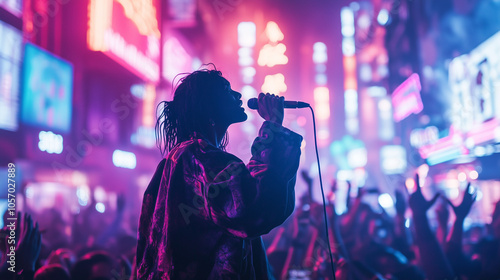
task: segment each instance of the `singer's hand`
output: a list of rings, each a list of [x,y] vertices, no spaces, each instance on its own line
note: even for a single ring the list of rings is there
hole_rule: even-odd
[[[258,112],[261,117],[265,120],[273,122],[282,126],[284,114],[284,97],[280,97],[276,95],[267,93],[267,94],[260,93],[258,97]]]

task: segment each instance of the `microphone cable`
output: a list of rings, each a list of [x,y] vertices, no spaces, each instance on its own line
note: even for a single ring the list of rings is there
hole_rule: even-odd
[[[308,103],[308,108],[310,108],[312,116],[313,124],[313,128],[315,147],[319,177],[321,193],[322,194],[323,208],[324,215],[325,229],[327,241],[328,250],[333,278],[333,280],[336,280],[335,269],[330,242],[328,221],[328,217],[326,209],[326,203],[322,179],[320,163],[319,155],[318,150],[316,130],[315,116],[314,113],[313,109]]]

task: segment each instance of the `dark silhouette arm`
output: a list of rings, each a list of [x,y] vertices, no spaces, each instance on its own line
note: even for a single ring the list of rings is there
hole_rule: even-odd
[[[404,196],[400,191],[396,190],[395,194],[396,200],[395,206],[396,210],[395,222],[394,227],[394,235],[395,235],[393,243],[394,248],[402,253],[409,259],[414,259],[415,255],[411,249],[410,242],[406,225],[406,219],[405,215],[407,208],[407,203]]]
[[[438,198],[439,194],[435,195],[434,198],[428,201],[423,197],[418,175],[417,174],[415,179],[416,187],[416,191],[410,196],[409,203],[411,210],[412,208],[416,237],[415,235],[415,240],[420,253],[420,264],[428,279],[433,280],[455,279],[455,276],[451,267],[447,260],[441,247],[430,227],[426,212],[435,202]]]
[[[462,242],[463,238],[463,223],[471,208],[477,196],[477,191],[475,190],[471,193],[471,184],[469,183],[463,195],[462,201],[459,206],[454,206],[447,198],[446,201],[453,209],[456,217],[450,236],[445,246],[445,252],[452,266],[456,273],[469,275],[474,273],[473,265],[470,259],[465,256],[463,252]]]
[[[294,189],[297,170],[299,165],[301,136],[279,125],[266,121],[261,128],[259,134],[252,146],[252,157],[247,167],[235,156],[217,149],[208,149],[196,156],[206,175],[207,185],[203,191],[211,220],[216,224],[227,229],[233,235],[244,238],[252,238],[266,233],[286,220],[294,210],[295,202],[295,193]]]

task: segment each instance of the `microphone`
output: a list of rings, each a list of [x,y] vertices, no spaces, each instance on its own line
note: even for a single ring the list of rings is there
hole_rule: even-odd
[[[310,106],[308,103],[299,101],[284,101],[284,108],[293,109],[302,108],[306,108]],[[258,108],[258,99],[256,98],[253,98],[249,99],[247,104],[250,109],[257,110]]]

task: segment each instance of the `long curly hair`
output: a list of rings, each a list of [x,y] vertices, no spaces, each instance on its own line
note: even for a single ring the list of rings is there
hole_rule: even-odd
[[[212,106],[212,97],[219,92],[226,89],[230,86],[228,81],[223,77],[221,72],[217,70],[212,63],[214,70],[204,69],[195,71],[180,79],[172,101],[163,101],[158,104],[157,109],[160,113],[157,119],[155,127],[156,144],[160,151],[164,156],[177,145],[182,142],[191,139],[195,134],[202,135],[206,135],[207,131],[211,126],[210,119],[213,113]],[[228,143],[228,137],[226,132],[221,142],[219,148],[225,150]]]

